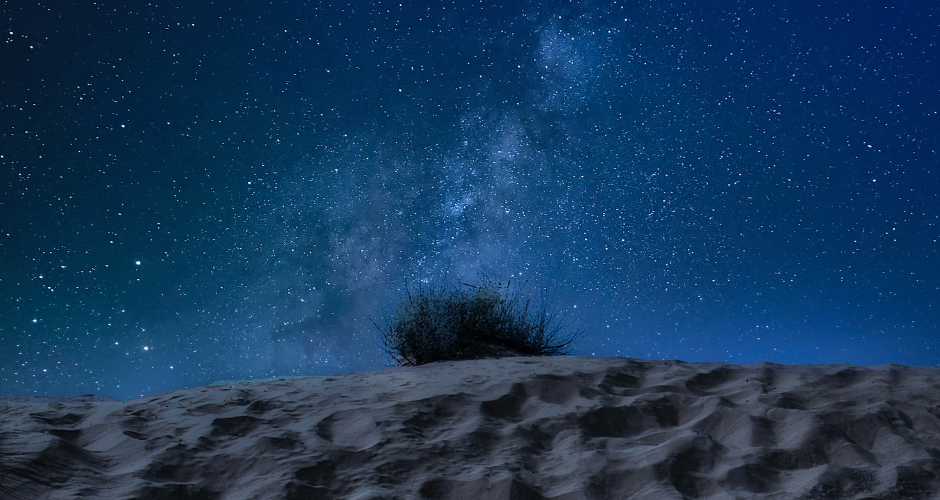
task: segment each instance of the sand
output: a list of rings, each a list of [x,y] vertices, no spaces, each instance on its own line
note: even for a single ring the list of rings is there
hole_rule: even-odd
[[[0,499],[526,499],[940,499],[940,369],[884,365],[869,367],[842,365],[789,366],[766,363],[743,365],[587,357],[523,358],[453,362],[327,377],[241,382],[167,392],[125,402],[90,396],[71,398],[0,398]]]

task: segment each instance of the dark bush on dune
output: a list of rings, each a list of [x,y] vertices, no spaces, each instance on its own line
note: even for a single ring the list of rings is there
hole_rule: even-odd
[[[480,285],[463,284],[459,287],[431,286],[413,289],[408,286],[395,311],[381,323],[372,322],[381,331],[384,350],[400,365],[415,366],[437,361],[522,356],[553,356],[570,354],[570,346],[584,335],[581,330],[569,331],[557,312],[549,311],[544,299],[538,307],[534,307],[529,300],[522,300],[519,290],[511,290],[484,276]]]

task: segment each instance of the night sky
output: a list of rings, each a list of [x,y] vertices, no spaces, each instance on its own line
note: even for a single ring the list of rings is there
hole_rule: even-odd
[[[371,321],[389,309],[405,283],[473,282],[482,271],[519,283],[534,297],[549,289],[557,309],[588,332],[576,354],[694,361],[940,365],[940,8],[933,2],[822,2],[726,1],[704,2],[392,2],[211,1],[97,2],[2,0],[0,63],[0,394],[43,395],[99,394],[124,399],[221,380],[349,373],[389,366]]]

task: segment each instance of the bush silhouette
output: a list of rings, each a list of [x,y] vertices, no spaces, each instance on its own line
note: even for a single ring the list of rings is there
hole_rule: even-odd
[[[372,322],[381,331],[384,350],[400,365],[415,366],[437,361],[475,359],[514,356],[546,356],[567,355],[572,344],[583,336],[581,329],[570,332],[557,312],[549,311],[544,299],[538,307],[533,307],[529,300],[522,300],[518,289],[513,291],[484,276],[480,285],[463,284],[461,288],[438,286],[413,289],[407,286],[395,312],[381,323]]]

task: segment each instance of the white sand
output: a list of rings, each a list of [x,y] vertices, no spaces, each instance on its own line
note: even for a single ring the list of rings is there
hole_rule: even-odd
[[[111,499],[544,499],[940,499],[940,369],[886,365],[871,367],[657,362],[620,358],[567,357],[462,361],[339,376],[248,382],[181,390],[124,402],[98,398],[0,398],[0,499],[106,498]]]

